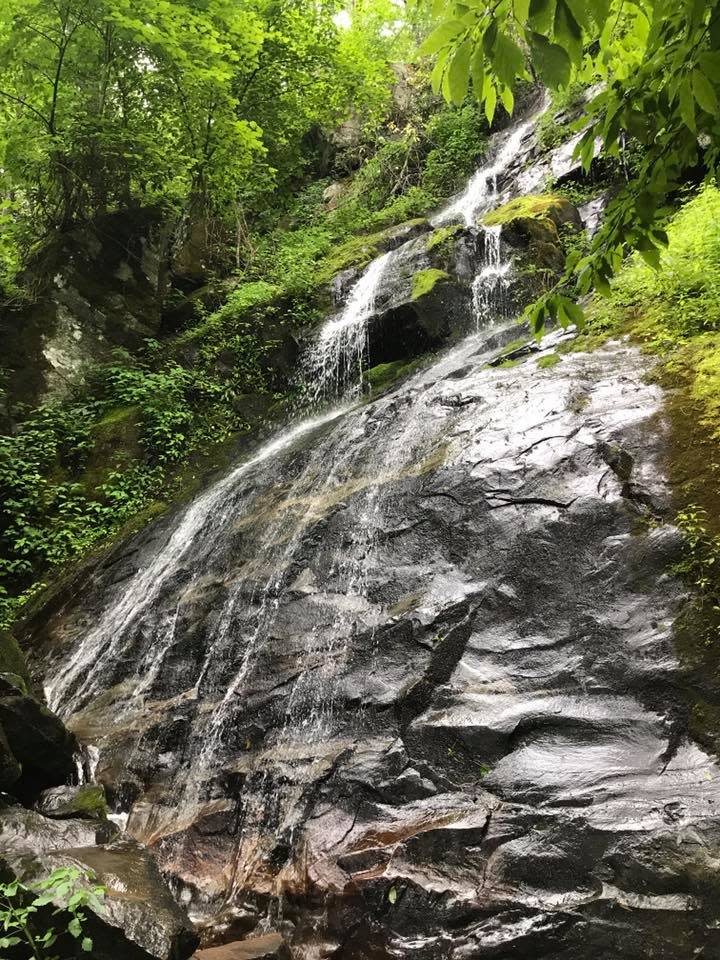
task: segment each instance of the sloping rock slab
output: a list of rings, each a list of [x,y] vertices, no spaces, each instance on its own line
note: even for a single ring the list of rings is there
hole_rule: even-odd
[[[272,960],[289,960],[290,955],[284,940],[280,934],[273,933],[232,943],[217,947],[212,947],[198,951],[195,955],[195,960]]]

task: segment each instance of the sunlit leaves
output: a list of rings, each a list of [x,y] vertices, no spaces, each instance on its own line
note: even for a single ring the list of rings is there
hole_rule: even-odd
[[[636,176],[614,199],[586,258],[568,262],[558,289],[582,295],[594,289],[609,293],[611,278],[629,249],[635,249],[648,264],[657,268],[664,239],[661,223],[665,215],[664,198],[680,184],[684,170],[703,160],[711,176],[720,160],[720,18],[712,0],[524,0],[501,0],[490,8],[478,8],[475,20],[464,20],[463,44],[470,38],[476,49],[469,59],[473,93],[485,102],[487,117],[492,118],[499,98],[509,112],[514,107],[512,92],[525,70],[516,53],[528,62],[534,74],[550,89],[563,89],[579,79],[587,83],[603,82],[586,105],[585,129],[576,148],[576,155],[588,173],[597,153],[623,161],[628,142],[643,146]],[[557,297],[567,295],[552,292],[533,308],[533,321],[539,330],[549,318],[567,323],[571,313]]]
[[[571,62],[567,51],[560,45],[549,41],[541,34],[531,33],[528,38],[536,67],[541,79],[551,88],[559,88],[567,85],[570,78]]]

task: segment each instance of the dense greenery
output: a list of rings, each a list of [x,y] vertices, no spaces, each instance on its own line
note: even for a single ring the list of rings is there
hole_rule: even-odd
[[[3,254],[16,266],[13,254],[48,229],[67,226],[102,212],[135,203],[161,202],[206,225],[209,235],[245,229],[247,215],[289,185],[314,158],[305,141],[313,130],[333,125],[355,109],[369,128],[383,117],[389,101],[390,60],[407,43],[407,30],[383,30],[391,0],[370,0],[357,4],[350,29],[339,30],[333,18],[341,6],[334,0],[308,4],[295,0],[69,0],[8,0],[0,12],[0,186],[4,201]]]
[[[437,55],[432,82],[451,102],[463,101],[471,77],[473,89],[491,119],[498,100],[512,110],[514,91],[530,70],[552,89],[569,90],[575,82],[598,83],[578,125],[584,132],[577,151],[588,170],[599,140],[604,155],[619,157],[629,137],[643,145],[643,158],[630,182],[613,201],[588,254],[570,256],[561,289],[549,293],[530,311],[538,330],[550,316],[566,322],[581,319],[581,312],[570,296],[596,289],[607,292],[609,279],[620,266],[627,245],[638,250],[651,266],[659,264],[660,250],[668,241],[663,227],[666,200],[681,185],[684,172],[702,160],[711,173],[716,167],[720,145],[719,108],[720,74],[720,11],[713,0],[499,0],[492,4],[435,0],[431,11],[441,21],[422,47],[424,53]]]

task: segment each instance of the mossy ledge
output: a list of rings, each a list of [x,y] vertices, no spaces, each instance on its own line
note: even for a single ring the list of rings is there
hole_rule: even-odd
[[[520,219],[545,220],[550,220],[558,227],[576,220],[577,212],[575,207],[564,197],[553,194],[535,195],[531,194],[517,198],[483,216],[481,224],[488,227],[505,225]]]
[[[432,292],[438,284],[442,284],[451,280],[450,275],[445,271],[434,268],[428,268],[414,274],[412,286],[412,300],[416,301],[426,296]]]

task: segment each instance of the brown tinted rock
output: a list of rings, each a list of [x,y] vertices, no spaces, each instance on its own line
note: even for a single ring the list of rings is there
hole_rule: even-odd
[[[285,960],[289,960],[290,955],[286,944],[281,935],[276,933],[266,935],[232,943],[221,946],[208,948],[198,951],[195,956],[199,960]]]

